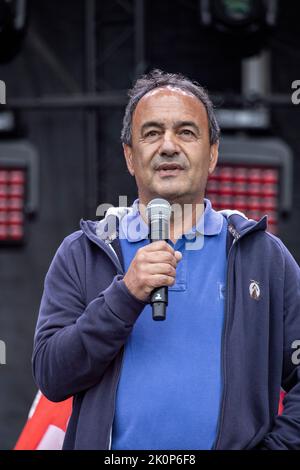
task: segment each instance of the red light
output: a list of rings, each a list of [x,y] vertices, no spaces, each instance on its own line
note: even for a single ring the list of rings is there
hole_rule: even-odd
[[[219,179],[224,182],[231,182],[233,179],[233,169],[229,167],[222,167],[220,171],[220,175]]]
[[[233,199],[233,206],[238,210],[242,212],[245,212],[247,209],[247,198],[244,196],[237,196],[237,197]]]
[[[8,180],[9,173],[8,171],[0,170],[0,184],[6,184]]]
[[[262,173],[260,169],[249,169],[248,172],[248,181],[250,184],[255,183],[261,183],[262,179]]]
[[[9,187],[9,195],[12,197],[18,197],[23,198],[24,194],[24,186],[22,185],[15,184],[11,184]]]
[[[13,212],[8,213],[8,222],[11,224],[19,224],[19,225],[24,223],[24,217],[22,213],[20,212],[15,211]]]
[[[6,212],[0,212],[0,224],[6,223],[8,219],[8,213]]]
[[[25,195],[25,189],[26,175],[25,170],[21,169],[12,168],[10,169],[0,169],[0,241],[10,241],[21,242],[24,236],[24,217]]]
[[[246,168],[237,168],[234,172],[234,180],[237,182],[242,183],[246,183],[247,181],[247,172]]]
[[[13,225],[9,227],[9,238],[16,240],[19,240],[23,238],[24,234],[23,227],[21,226],[16,225],[16,226]]]
[[[17,184],[24,185],[25,183],[25,176],[24,171],[19,170],[15,170],[10,172],[10,182],[13,184]]]
[[[23,208],[23,200],[16,198],[10,198],[12,199],[8,199],[7,204],[8,210],[22,210]]]
[[[278,171],[273,169],[268,169],[263,171],[263,181],[266,183],[277,184],[278,182]]]

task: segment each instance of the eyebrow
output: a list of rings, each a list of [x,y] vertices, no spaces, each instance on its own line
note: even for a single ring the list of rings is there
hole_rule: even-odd
[[[173,128],[188,127],[192,127],[200,136],[201,132],[199,128],[194,121],[176,121],[173,126]],[[164,129],[165,126],[163,122],[159,121],[147,121],[142,125],[141,132],[143,133],[147,128],[151,127],[155,127],[160,129]]]
[[[150,127],[154,127],[162,129],[164,128],[164,124],[162,122],[158,121],[148,121],[144,123],[141,128],[141,132],[143,133],[146,129]]]

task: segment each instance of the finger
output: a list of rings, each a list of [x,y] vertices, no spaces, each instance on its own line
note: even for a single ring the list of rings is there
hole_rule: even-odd
[[[168,252],[164,251],[158,251],[154,252],[147,253],[145,260],[145,261],[149,263],[166,263],[170,264],[176,268],[177,262],[176,257],[172,254]]]
[[[173,277],[177,276],[176,275],[176,270],[173,265],[172,267],[170,264],[164,263],[152,263],[154,264],[149,264],[144,267],[144,272],[146,272],[152,275],[155,274],[161,274]]]
[[[158,240],[160,241],[155,241],[146,246],[142,248],[143,250],[151,252],[152,251],[166,251],[171,253],[174,254],[174,250],[167,242],[163,240]]]
[[[172,286],[175,282],[175,278],[170,276],[159,274],[154,274],[151,278],[150,284],[153,288],[165,286]]]

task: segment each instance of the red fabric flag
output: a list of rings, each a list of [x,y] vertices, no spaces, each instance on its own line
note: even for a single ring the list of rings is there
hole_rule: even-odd
[[[278,414],[281,415],[283,411],[283,401],[285,394],[285,393],[282,389],[280,393],[279,407]]]
[[[50,401],[40,392],[38,392],[29,413],[28,419],[16,444],[14,450],[61,450],[67,426],[72,408],[72,398],[56,403]]]

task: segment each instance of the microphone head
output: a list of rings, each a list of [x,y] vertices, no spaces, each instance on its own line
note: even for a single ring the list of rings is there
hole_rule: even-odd
[[[147,208],[147,213],[150,229],[150,236],[151,240],[167,240],[169,237],[169,227],[171,215],[171,206],[167,200],[160,198],[155,198],[148,203]]]
[[[156,217],[163,218],[167,220],[169,220],[171,216],[171,206],[167,200],[160,198],[155,198],[150,201],[147,206],[147,212],[149,219],[156,218]]]

